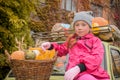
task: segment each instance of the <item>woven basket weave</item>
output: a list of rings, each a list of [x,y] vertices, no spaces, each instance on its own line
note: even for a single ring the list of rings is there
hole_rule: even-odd
[[[49,80],[50,78],[51,73],[53,69],[54,64],[56,60],[56,57],[50,60],[17,60],[11,59],[10,62],[10,66],[14,75],[15,75],[16,80]]]

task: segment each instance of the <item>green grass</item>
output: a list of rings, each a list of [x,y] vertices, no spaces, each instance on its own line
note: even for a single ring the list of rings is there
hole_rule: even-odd
[[[52,76],[51,75],[50,80],[64,80],[64,77],[62,76]],[[9,77],[4,80],[15,80],[15,78],[13,77]]]

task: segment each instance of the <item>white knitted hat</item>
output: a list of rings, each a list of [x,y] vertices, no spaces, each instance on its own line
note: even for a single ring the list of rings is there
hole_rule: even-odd
[[[92,22],[93,16],[92,15],[92,11],[83,11],[79,12],[74,15],[73,24],[77,21],[80,20],[84,21],[88,23],[91,28],[92,26]]]

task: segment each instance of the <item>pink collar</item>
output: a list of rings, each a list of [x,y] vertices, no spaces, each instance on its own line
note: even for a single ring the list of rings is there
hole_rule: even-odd
[[[78,39],[88,39],[94,36],[92,33],[90,33],[84,36],[76,38]]]

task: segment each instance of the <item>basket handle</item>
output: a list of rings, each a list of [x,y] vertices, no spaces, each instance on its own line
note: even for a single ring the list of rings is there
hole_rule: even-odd
[[[7,61],[11,62],[10,61],[11,57],[7,50],[5,50],[5,54],[7,57]]]
[[[56,51],[56,53],[54,57],[56,60],[58,58],[57,53],[58,55],[58,51]]]

